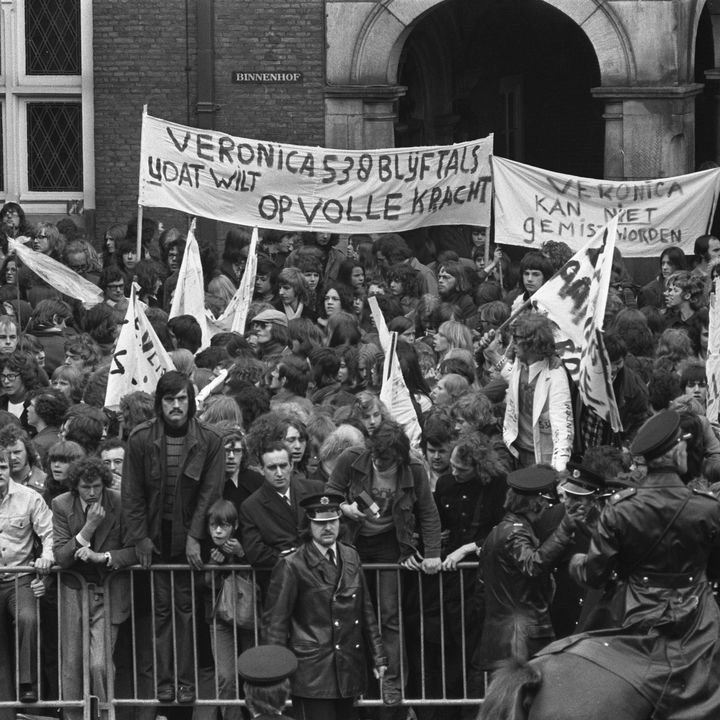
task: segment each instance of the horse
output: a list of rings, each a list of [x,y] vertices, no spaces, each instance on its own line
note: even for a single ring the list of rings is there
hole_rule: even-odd
[[[626,680],[583,657],[563,652],[541,655],[527,662],[514,659],[508,662],[493,675],[479,713],[477,720],[650,720],[654,706]]]

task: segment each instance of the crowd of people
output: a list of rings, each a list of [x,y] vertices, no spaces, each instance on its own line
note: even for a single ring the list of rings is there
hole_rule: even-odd
[[[89,664],[91,692],[106,703],[110,676],[117,697],[156,700],[131,711],[151,719],[160,705],[242,697],[236,658],[259,642],[290,647],[299,662],[290,684],[297,718],[353,718],[356,696],[377,693],[383,718],[405,718],[404,698],[481,698],[485,677],[511,656],[527,657],[576,630],[621,626],[624,612],[606,588],[589,590],[569,560],[588,549],[607,497],[641,486],[648,470],[641,453],[629,450],[641,426],[658,413],[675,412],[688,457],[677,469],[685,486],[710,498],[720,489],[720,425],[706,414],[709,303],[720,238],[698,237],[693,258],[670,246],[661,255],[656,279],[640,288],[616,251],[603,333],[622,430],[618,432],[586,405],[558,357],[552,320],[532,305],[531,297],[574,253],[562,242],[549,242],[513,263],[483,227],[445,227],[376,236],[261,231],[254,290],[244,334],[220,330],[205,348],[197,317],[168,316],[185,249],[185,233],[145,218],[140,229],[141,253],[137,256],[137,222],[110,226],[99,248],[70,220],[29,225],[19,204],[7,203],[0,211],[0,533],[0,701],[78,700],[62,711],[67,719],[82,715],[82,667]],[[119,409],[104,407],[107,378],[132,285],[176,369],[161,376],[154,394],[138,391],[123,396]],[[198,237],[209,312],[220,317],[242,281],[251,241],[250,230],[235,227],[221,244]],[[367,299],[374,296],[388,329],[398,335],[397,356],[421,434],[414,439],[380,399],[385,354]],[[103,301],[88,310],[33,273],[7,247],[10,236],[68,266],[103,290]],[[227,580],[256,581],[247,624],[219,622],[217,608]],[[419,719],[474,717],[477,707],[417,705]],[[196,706],[194,714],[239,719],[243,708]],[[82,612],[89,612],[89,658],[78,630]],[[198,394],[223,372],[226,379],[199,402]],[[200,669],[210,673],[212,690],[204,696]],[[384,564],[363,576],[360,564]],[[381,682],[367,686],[371,668]]]

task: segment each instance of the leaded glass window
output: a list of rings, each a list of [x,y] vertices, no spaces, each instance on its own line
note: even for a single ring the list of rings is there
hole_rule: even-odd
[[[80,103],[58,102],[29,102],[27,106],[28,174],[28,190],[33,191],[54,191],[59,192],[82,191],[82,124],[81,107]]]
[[[80,4],[79,0],[25,0],[26,75],[79,75],[81,71],[81,51]]]

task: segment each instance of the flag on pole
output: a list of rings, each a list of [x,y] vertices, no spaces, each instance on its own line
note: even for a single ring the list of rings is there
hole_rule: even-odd
[[[372,295],[368,301],[371,312],[379,337],[382,349],[385,354],[380,399],[388,409],[392,418],[402,426],[410,441],[411,447],[419,448],[421,439],[421,431],[416,410],[403,376],[396,350],[397,342],[397,333],[389,332],[376,298]]]
[[[198,244],[195,235],[196,222],[194,218],[188,232],[186,245],[170,310],[169,317],[172,318],[181,315],[193,315],[200,325],[202,333],[202,347],[208,347],[211,337],[205,316],[205,302],[204,279]]]
[[[613,255],[617,233],[618,219],[616,215],[606,227],[602,234],[603,244],[591,281],[585,318],[582,352],[580,358],[578,388],[585,405],[593,410],[598,416],[609,424],[614,432],[619,433],[623,429],[614,393],[610,360],[603,341],[603,323],[612,270]]]
[[[405,382],[397,355],[397,332],[391,332],[389,340],[389,346],[385,353],[380,399],[388,409],[392,418],[403,427],[413,449],[419,448],[421,441],[422,432],[419,423],[416,410]]]
[[[213,323],[218,331],[231,331],[244,334],[249,306],[252,300],[254,288],[257,265],[258,228],[254,227],[252,235],[247,261],[239,287],[223,312]]]
[[[607,225],[590,240],[549,280],[531,296],[532,302],[557,325],[556,337],[561,358],[572,378],[578,385],[583,402],[618,432],[622,429],[613,390],[609,362],[602,338],[602,327],[611,274],[614,248],[619,216],[614,216]]]
[[[24,265],[55,289],[63,294],[81,301],[86,308],[90,308],[102,302],[103,298],[102,290],[65,265],[40,252],[35,251],[23,244],[23,238],[12,239],[8,237],[8,249],[15,254]]]
[[[719,417],[720,413],[720,299],[718,299],[718,279],[715,277],[709,303],[709,322],[707,356],[706,360],[707,386],[707,404],[706,415],[713,427],[717,428],[720,423]]]
[[[111,361],[104,406],[111,408],[117,408],[123,395],[136,391],[143,391],[154,394],[158,379],[167,371],[175,369],[172,360],[160,341],[142,309],[142,304],[137,301],[135,284],[133,284],[124,323],[121,329]]]
[[[382,351],[387,354],[390,343],[390,333],[388,329],[384,318],[378,304],[376,297],[370,296],[368,299],[368,303],[375,326],[377,330]]]

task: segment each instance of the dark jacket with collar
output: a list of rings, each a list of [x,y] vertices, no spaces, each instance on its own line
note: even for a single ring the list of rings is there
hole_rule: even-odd
[[[240,526],[242,538],[242,544],[249,562],[255,567],[273,568],[282,552],[297,547],[299,543],[299,530],[305,519],[305,511],[299,504],[305,497],[323,492],[323,486],[320,482],[298,477],[292,477],[290,485],[290,495],[292,507],[267,483],[263,483],[240,507]]]
[[[114,570],[135,564],[137,560],[135,548],[126,541],[123,523],[120,492],[105,487],[101,501],[105,516],[95,532],[91,544],[91,549],[100,553],[109,552],[112,560],[112,569],[104,563],[85,562],[75,558],[75,553],[81,546],[75,538],[85,525],[85,516],[79,496],[71,492],[65,492],[52,500],[53,526],[53,552],[57,563],[64,570],[71,570],[73,573],[60,573],[61,581],[69,587],[78,589],[82,586],[74,573],[82,575],[88,582],[102,584]],[[108,584],[111,596],[112,623],[121,622],[130,615],[130,582],[128,573],[115,573]]]
[[[157,418],[137,426],[130,435],[123,468],[122,489],[122,503],[127,525],[128,541],[134,543],[149,537],[158,549],[169,551],[171,557],[184,554],[187,535],[199,540],[206,536],[206,518],[208,509],[221,495],[225,478],[224,469],[225,461],[221,437],[212,429],[194,419],[189,420],[179,467],[173,511],[171,548],[161,548],[161,531],[166,474],[165,431],[162,419]]]
[[[404,561],[418,550],[414,534],[419,531],[423,544],[423,557],[428,558],[440,558],[440,536],[441,532],[439,515],[430,488],[426,471],[420,461],[411,457],[407,465],[399,467],[398,490],[393,501],[392,514],[401,554],[399,561]],[[328,493],[335,492],[345,496],[348,502],[353,503],[362,490],[370,492],[372,487],[373,471],[371,452],[362,446],[345,450],[338,460],[326,489]],[[358,536],[360,524],[354,521],[348,521],[353,539]]]
[[[333,568],[312,542],[308,540],[296,551],[280,559],[273,571],[263,622],[263,643],[287,646],[298,657],[298,668],[291,680],[293,694],[308,698],[354,698],[366,690],[366,655],[370,656],[375,668],[387,664],[377,623],[357,551],[348,545],[337,543],[339,569]]]
[[[479,565],[478,588],[483,596],[485,610],[483,630],[478,652],[479,666],[487,670],[495,669],[499,663],[514,656],[525,660],[555,638],[549,610],[554,588],[551,572],[573,542],[574,536],[568,524],[563,521],[544,542],[540,543],[532,523],[523,515],[507,512],[501,522],[493,528],[482,547]]]

